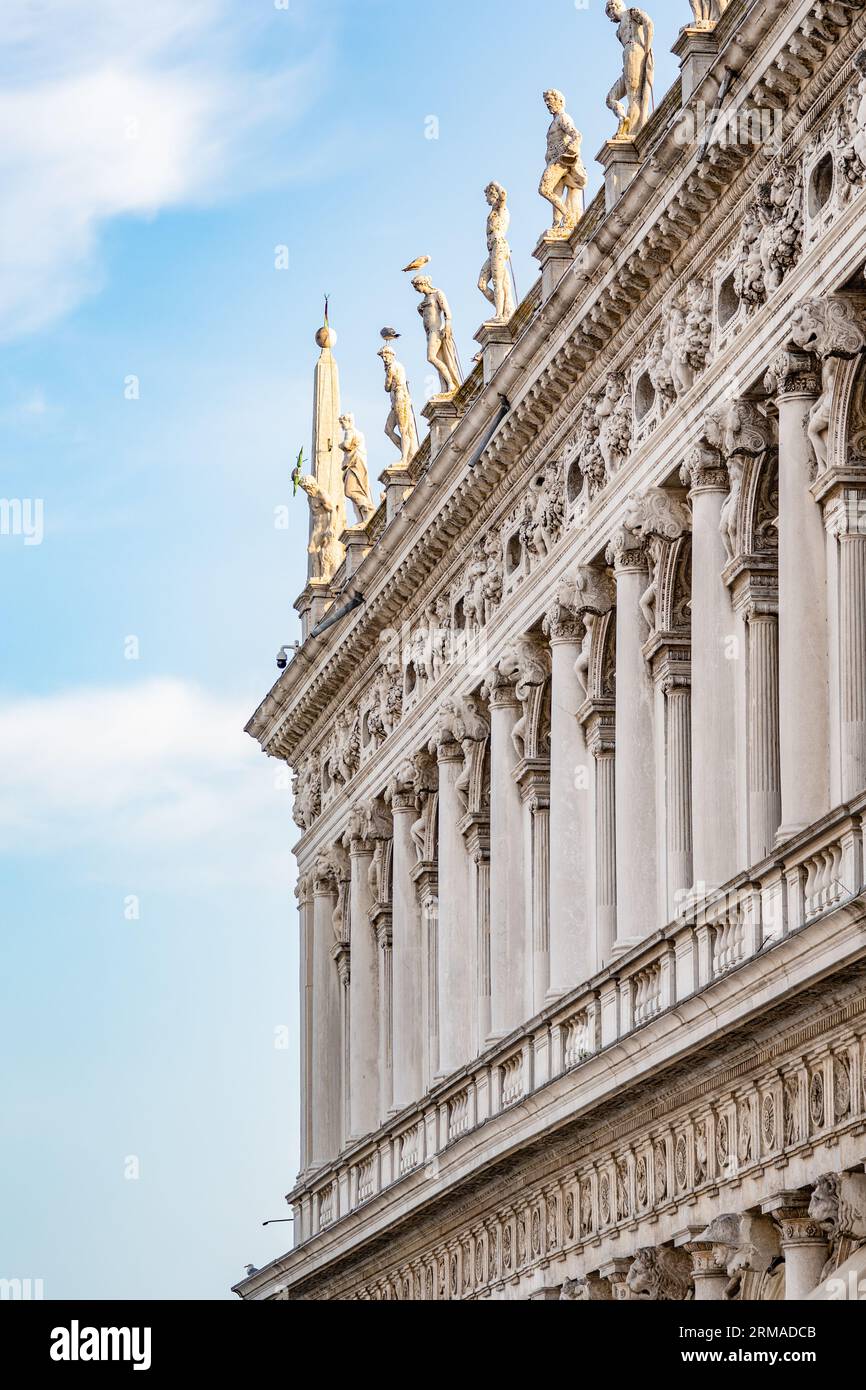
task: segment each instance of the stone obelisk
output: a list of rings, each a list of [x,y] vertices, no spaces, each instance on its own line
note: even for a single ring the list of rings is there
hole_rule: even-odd
[[[345,501],[342,477],[342,456],[339,448],[340,430],[339,422],[340,410],[339,372],[332,350],[338,337],[329,325],[326,310],[324,326],[317,332],[315,340],[321,351],[315,368],[314,387],[312,458],[312,472],[322,491],[336,503],[335,534],[338,538],[346,528]]]

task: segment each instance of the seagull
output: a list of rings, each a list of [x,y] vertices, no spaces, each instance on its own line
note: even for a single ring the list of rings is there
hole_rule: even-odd
[[[430,256],[425,255],[415,259],[403,268],[403,273],[408,273],[422,268],[430,262]]]
[[[247,1277],[251,1277],[260,1271],[252,1264],[247,1264],[245,1267]]]
[[[385,327],[380,330],[380,337],[386,342],[399,338],[401,335],[397,330],[392,327]]]

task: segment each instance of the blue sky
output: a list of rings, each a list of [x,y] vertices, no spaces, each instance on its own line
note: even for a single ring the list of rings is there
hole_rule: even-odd
[[[0,534],[0,873],[3,877],[0,994],[4,1065],[0,1087],[0,1278],[44,1278],[46,1297],[225,1298],[248,1260],[260,1265],[288,1247],[290,1227],[259,1224],[280,1215],[297,1168],[296,933],[290,848],[295,835],[286,780],[243,733],[244,722],[273,681],[276,648],[298,636],[292,602],[304,584],[306,515],[299,496],[289,532],[273,526],[299,446],[309,445],[312,374],[323,293],[329,292],[345,403],[367,435],[373,475],[389,464],[378,328],[393,322],[418,404],[428,375],[415,296],[399,267],[421,253],[451,300],[464,365],[488,308],[475,287],[484,253],[484,184],[495,178],[509,188],[515,270],[522,295],[536,276],[530,252],[549,217],[537,191],[548,119],[540,93],[557,85],[583,133],[591,196],[601,181],[595,155],[615,124],[603,101],[618,72],[619,50],[601,0],[437,0],[288,0],[148,0],[0,0],[0,168],[5,195],[0,250],[0,498],[43,502],[42,543]],[[659,99],[677,71],[669,47],[690,16],[687,0],[651,4],[656,26]],[[275,270],[275,247],[285,245],[290,268]]]

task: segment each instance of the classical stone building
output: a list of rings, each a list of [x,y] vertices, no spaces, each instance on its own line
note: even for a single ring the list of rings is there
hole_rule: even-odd
[[[264,751],[295,770],[301,963],[302,1168],[293,1192],[295,1248],[237,1287],[244,1299],[798,1298],[851,1296],[866,1261],[866,890],[863,854],[866,763],[866,17],[863,0],[706,0],[676,41],[682,77],[644,118],[632,62],[618,88],[633,114],[601,152],[606,187],[576,221],[567,207],[537,246],[540,278],[516,311],[479,329],[480,360],[459,388],[426,404],[429,433],[419,448],[392,330],[383,331],[390,432],[401,458],[384,475],[385,501],[369,514],[363,437],[344,423],[343,453],[364,520],[345,527],[333,334],[320,332],[309,583],[298,601],[303,644],[248,725]],[[576,166],[573,125],[554,92],[545,197]],[[505,191],[493,184],[485,276],[501,306],[507,260]],[[449,332],[445,297],[421,276],[431,363]],[[644,80],[653,36],[639,25]]]

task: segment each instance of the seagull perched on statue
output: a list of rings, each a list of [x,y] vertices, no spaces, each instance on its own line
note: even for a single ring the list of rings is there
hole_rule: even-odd
[[[398,339],[401,335],[397,330],[392,327],[385,327],[380,330],[380,336],[386,343],[393,340]]]
[[[407,273],[418,270],[429,264],[431,257],[426,255],[415,259],[403,268],[403,273]]]

